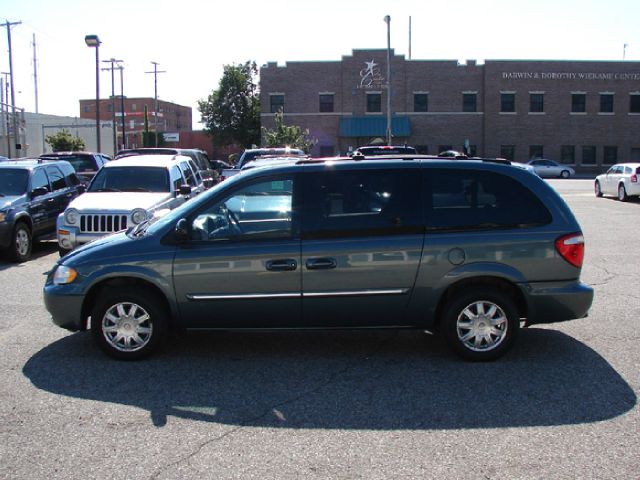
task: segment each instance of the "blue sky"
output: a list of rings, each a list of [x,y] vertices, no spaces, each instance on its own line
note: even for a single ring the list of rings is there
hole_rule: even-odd
[[[36,37],[40,113],[79,116],[79,98],[95,98],[95,52],[84,44],[85,34],[98,34],[102,42],[100,50],[101,59],[115,58],[124,60],[124,94],[131,97],[154,96],[151,61],[159,62],[158,89],[159,98],[194,107],[194,127],[198,128],[197,100],[205,98],[218,85],[223,65],[254,60],[260,65],[269,61],[336,60],[356,49],[386,47],[385,15],[391,15],[391,43],[397,54],[409,55],[409,15],[412,19],[412,59],[467,59],[622,60],[625,43],[627,61],[640,61],[640,2],[636,0],[554,0],[523,1],[519,0],[449,0],[445,2],[398,0],[393,2],[338,0],[310,2],[284,0],[231,2],[225,1],[183,0],[179,2],[163,0],[112,0],[101,2],[81,2],[77,0],[0,0],[1,21],[23,22],[12,28],[13,62],[17,105],[29,111],[35,111],[35,96],[32,40]],[[0,32],[0,72],[9,71],[6,32],[4,28]],[[101,75],[101,96],[106,99],[111,93],[111,75],[104,71]]]

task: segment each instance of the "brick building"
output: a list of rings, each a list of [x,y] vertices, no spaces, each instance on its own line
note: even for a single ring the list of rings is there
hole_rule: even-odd
[[[542,156],[576,166],[578,170],[597,171],[614,162],[640,159],[640,62],[568,61],[524,61],[514,60],[458,63],[454,61],[409,60],[391,51],[391,102],[393,143],[414,145],[422,153],[434,154],[450,148],[463,150],[465,143],[472,155],[499,156],[519,161]],[[341,153],[386,136],[387,50],[355,50],[338,61],[310,62],[288,62],[284,67],[271,62],[260,69],[262,125],[272,129],[274,112],[283,109],[285,122],[307,128],[318,141],[312,154],[317,156]]]
[[[147,107],[148,127],[150,132],[155,132],[155,98],[132,98],[124,97],[124,109],[126,148],[137,148],[143,146],[142,133],[144,129],[144,116],[145,106]],[[158,100],[158,109],[157,116],[158,132],[173,134],[183,132],[190,132],[192,128],[192,108],[161,100]],[[117,140],[118,148],[122,148],[123,144],[122,137],[122,120],[121,97],[117,96],[114,98],[100,99],[100,121],[112,121],[114,109],[117,132]],[[80,119],[96,119],[96,103],[95,99],[80,100]]]

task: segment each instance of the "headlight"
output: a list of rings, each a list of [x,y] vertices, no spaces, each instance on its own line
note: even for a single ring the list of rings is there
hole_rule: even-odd
[[[143,209],[137,209],[133,211],[131,216],[133,224],[138,224],[144,221],[145,220],[147,216],[147,212]]]
[[[72,208],[68,208],[64,213],[64,218],[65,224],[72,225],[76,224],[78,221],[79,217],[79,213],[76,209]]]
[[[76,279],[77,275],[77,271],[73,268],[62,265],[59,265],[56,269],[53,276],[53,283],[56,285],[62,285],[72,283]]]

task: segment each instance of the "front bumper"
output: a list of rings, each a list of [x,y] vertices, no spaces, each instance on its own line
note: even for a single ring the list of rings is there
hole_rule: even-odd
[[[0,222],[0,247],[5,248],[9,247],[13,240],[13,230],[14,226],[13,222],[3,221],[5,222]]]
[[[49,284],[44,287],[44,300],[45,306],[51,315],[54,324],[71,331],[78,331],[86,329],[86,320],[82,315],[82,307],[84,299],[84,295],[75,295],[69,294],[67,286]]]
[[[112,233],[113,232],[97,233],[81,233],[77,227],[73,227],[62,225],[58,225],[57,232],[57,239],[60,246],[67,250],[72,250],[82,245],[101,238]]]
[[[586,317],[593,301],[594,295],[593,288],[579,281],[571,281],[569,282],[550,282],[529,284],[525,289],[528,305],[527,325],[553,323],[582,318]]]

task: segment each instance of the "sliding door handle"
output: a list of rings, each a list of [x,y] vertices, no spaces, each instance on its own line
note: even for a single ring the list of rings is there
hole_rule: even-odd
[[[313,258],[307,260],[305,265],[308,270],[332,269],[337,267],[337,263],[336,259],[332,258]]]

